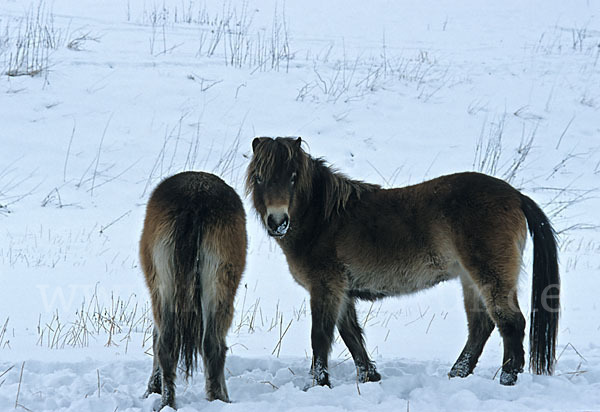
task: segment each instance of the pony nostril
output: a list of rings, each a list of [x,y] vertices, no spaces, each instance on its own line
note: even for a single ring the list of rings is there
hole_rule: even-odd
[[[275,230],[277,226],[273,217],[273,215],[268,215],[267,222],[268,227],[273,230]]]
[[[289,224],[289,217],[286,213],[281,216],[275,216],[271,214],[267,218],[267,225],[273,234],[280,235],[284,235],[287,231]]]

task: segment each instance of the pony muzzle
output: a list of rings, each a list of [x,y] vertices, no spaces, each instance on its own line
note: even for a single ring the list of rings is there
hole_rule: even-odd
[[[289,228],[289,216],[286,211],[282,210],[278,210],[271,212],[267,211],[266,222],[267,229],[270,236],[278,238],[285,236]]]

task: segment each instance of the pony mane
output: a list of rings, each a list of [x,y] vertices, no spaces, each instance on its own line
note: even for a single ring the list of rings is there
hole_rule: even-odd
[[[254,150],[254,155],[247,169],[246,182],[246,195],[250,194],[253,190],[255,177],[259,176],[267,182],[280,172],[283,166],[293,168],[297,174],[297,183],[296,190],[303,197],[310,199],[314,194],[315,189],[322,193],[322,206],[325,219],[329,220],[334,214],[338,214],[344,211],[349,201],[354,198],[359,200],[363,193],[370,192],[380,188],[380,186],[351,179],[327,164],[323,158],[313,158],[298,145],[295,139],[279,137],[275,139],[267,138],[261,138]]]
[[[344,211],[349,201],[353,198],[359,200],[363,194],[379,189],[380,185],[371,184],[349,178],[332,167],[327,165],[324,159],[320,158],[314,159],[311,158],[314,168],[319,171],[323,186],[323,190],[324,216],[327,221],[335,215]]]

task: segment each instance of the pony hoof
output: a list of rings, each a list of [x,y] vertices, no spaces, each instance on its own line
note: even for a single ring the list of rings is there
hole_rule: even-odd
[[[144,393],[142,396],[143,400],[144,399],[148,398],[151,394],[161,394],[162,391],[159,389],[154,389],[148,388]]]
[[[308,386],[310,387],[319,386],[326,386],[330,388],[332,387],[328,376],[324,377],[326,378],[318,379],[314,379],[313,384]]]
[[[368,381],[373,382],[379,382],[381,379],[381,375],[375,370],[373,370],[368,376]]]
[[[471,371],[467,370],[469,369],[464,367],[458,366],[453,366],[448,375],[449,378],[454,378],[456,377],[465,378],[471,374]]]
[[[333,388],[332,387],[329,381],[328,381],[324,383],[320,383],[315,381],[308,384],[306,384],[302,390],[304,392],[306,392],[311,389],[317,386],[325,386],[331,388]]]
[[[175,410],[177,410],[176,409],[175,405],[169,405],[171,404],[161,402],[158,407],[158,408],[153,410],[156,412],[166,411],[165,407],[166,408],[169,408]]]
[[[320,366],[322,365],[318,360],[315,365],[311,368],[310,374],[312,375],[313,382],[313,386],[327,386],[331,388],[331,384],[329,379],[329,375],[326,367]]]
[[[317,382],[316,383],[317,385],[322,386],[326,386],[330,388],[332,387],[332,386],[328,378]]]
[[[455,363],[448,374],[449,378],[459,377],[464,378],[471,374],[475,366],[471,366],[472,355],[468,352],[462,354]]]
[[[500,378],[500,384],[504,385],[505,386],[511,386],[515,385],[516,381],[517,381],[518,373],[515,371],[510,372],[508,371],[502,371]]]
[[[375,370],[371,370],[366,373],[361,375],[359,381],[360,383],[373,382],[379,382],[381,379],[381,375]]]
[[[207,399],[210,402],[217,400],[221,401],[225,403],[232,403],[227,395],[208,394]]]
[[[176,404],[175,397],[173,396],[169,396],[169,394],[173,392],[170,392],[168,389],[166,392],[167,393],[162,395],[161,400],[158,407],[155,411],[163,411],[165,407],[166,408],[169,407],[175,410],[177,409]]]

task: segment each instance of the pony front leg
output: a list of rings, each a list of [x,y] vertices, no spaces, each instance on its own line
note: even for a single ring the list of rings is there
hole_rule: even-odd
[[[311,370],[315,385],[331,387],[328,371],[328,356],[332,345],[334,330],[342,304],[343,292],[339,289],[318,281],[319,285],[311,291],[311,296],[310,300],[312,320],[311,341],[313,352],[313,357]]]

